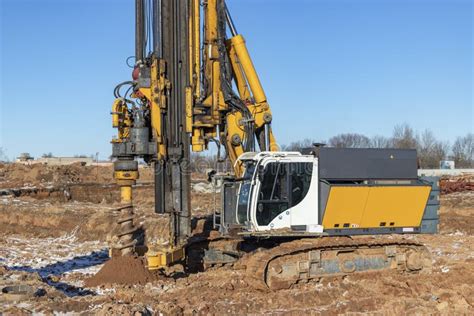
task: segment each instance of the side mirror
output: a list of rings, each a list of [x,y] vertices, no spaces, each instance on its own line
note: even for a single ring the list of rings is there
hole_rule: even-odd
[[[259,181],[262,182],[263,182],[264,177],[264,173],[265,169],[263,165],[259,165],[257,169],[257,176]]]

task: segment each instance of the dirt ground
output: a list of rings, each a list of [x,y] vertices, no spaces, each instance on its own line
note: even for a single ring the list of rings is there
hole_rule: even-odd
[[[274,315],[317,314],[329,315],[362,313],[375,314],[474,314],[474,191],[446,194],[441,197],[440,235],[407,235],[406,237],[424,243],[432,253],[433,271],[426,274],[402,274],[391,271],[354,274],[342,277],[323,278],[317,281],[297,285],[290,289],[270,292],[257,290],[247,284],[243,276],[244,271],[227,266],[197,273],[179,273],[171,277],[160,277],[141,285],[104,285],[87,288],[84,281],[99,271],[108,258],[108,246],[118,215],[114,210],[118,201],[118,189],[113,185],[111,168],[75,165],[66,167],[28,166],[8,164],[0,166],[0,287],[23,284],[29,286],[35,293],[16,300],[6,294],[0,294],[0,314],[58,313],[73,312],[80,314],[114,315],[119,314],[151,315],[156,314],[270,314]],[[167,230],[166,217],[153,213],[152,170],[143,169],[141,178],[135,190],[137,222],[145,228],[148,243],[164,243]],[[199,179],[193,183],[192,206],[195,222],[200,223],[213,210],[213,196],[209,187]]]

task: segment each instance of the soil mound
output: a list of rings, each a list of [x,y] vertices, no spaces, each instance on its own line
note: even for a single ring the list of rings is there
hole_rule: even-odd
[[[121,257],[114,257],[105,263],[103,267],[99,270],[97,274],[85,280],[85,287],[93,287],[108,284],[124,284],[128,285],[139,284],[145,284],[157,279],[157,277],[145,267],[144,259],[131,256],[125,256]]]
[[[80,163],[75,163],[68,165],[50,165],[39,163],[35,163],[30,165],[18,163],[0,164],[0,188],[12,188],[25,186],[54,185],[81,184],[93,183],[98,184],[108,184],[115,183],[113,176],[113,164],[107,166],[97,165],[84,166]],[[139,182],[151,182],[154,178],[154,169],[148,167],[144,168],[140,167],[140,177]]]

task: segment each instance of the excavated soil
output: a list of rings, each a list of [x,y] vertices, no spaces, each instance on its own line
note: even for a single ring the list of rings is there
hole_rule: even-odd
[[[112,165],[104,166],[98,165],[84,166],[80,163],[76,163],[68,165],[55,165],[51,166],[39,163],[33,164],[8,164],[0,163],[0,188],[11,188],[27,186],[27,187],[38,186],[47,186],[65,184],[90,183],[99,184],[108,184],[113,183],[113,169]],[[140,178],[139,182],[150,182],[153,178],[153,170],[149,168],[140,168]]]
[[[432,255],[433,271],[428,274],[402,274],[391,271],[354,274],[338,277],[329,277],[295,285],[290,289],[270,292],[255,290],[242,269],[225,266],[202,272],[192,272],[176,267],[172,277],[156,276],[145,270],[139,259],[125,258],[108,259],[108,245],[113,238],[115,223],[119,215],[114,210],[117,205],[117,188],[112,184],[111,167],[89,167],[77,166],[59,167],[2,165],[0,171],[0,286],[27,284],[37,290],[37,295],[15,302],[0,293],[0,314],[10,315],[74,313],[78,314],[125,315],[259,314],[284,315],[309,314],[315,315],[358,314],[384,315],[401,314],[467,315],[474,314],[474,192],[464,190],[441,195],[440,233],[436,235],[407,235],[403,237],[426,245]],[[150,183],[152,171],[144,169],[143,174],[149,172],[150,177],[144,176],[135,191],[136,224],[145,229],[145,244],[166,244],[168,232],[167,216],[153,213],[153,188]],[[193,233],[201,237],[213,236],[209,222],[214,198],[209,188],[202,180],[204,176],[200,175],[192,193]],[[21,190],[16,194],[10,190],[37,188],[38,192]],[[58,189],[63,187],[69,188],[68,194]]]
[[[110,284],[122,284],[126,285],[145,284],[153,281],[157,279],[156,275],[155,275],[146,268],[143,258],[139,258],[132,256],[117,256],[119,257],[114,257],[107,261],[97,273],[83,282],[86,287],[93,287]]]

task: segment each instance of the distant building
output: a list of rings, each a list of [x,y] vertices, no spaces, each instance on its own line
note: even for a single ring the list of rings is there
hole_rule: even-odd
[[[447,160],[443,160],[441,161],[440,162],[440,169],[455,169],[455,163],[456,162]]]
[[[28,153],[21,153],[19,157],[16,158],[16,162],[30,162],[34,160],[34,158]]]
[[[34,164],[59,165],[68,165],[76,163],[80,163],[85,166],[94,165],[94,159],[89,157],[45,157],[34,159],[27,153],[22,153],[16,160],[17,163],[26,164]]]
[[[67,165],[77,163],[81,163],[81,164],[86,166],[91,165],[94,163],[94,159],[89,157],[51,157],[49,158],[40,158],[35,160],[36,163],[41,163],[49,165]]]

